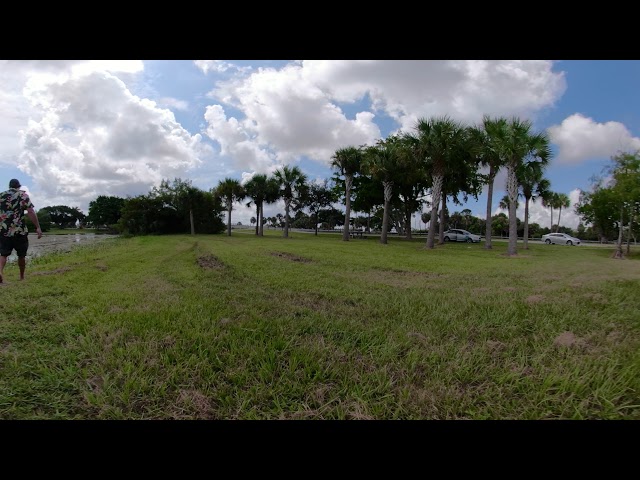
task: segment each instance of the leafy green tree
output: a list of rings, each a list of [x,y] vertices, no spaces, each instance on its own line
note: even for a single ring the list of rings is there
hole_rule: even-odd
[[[160,197],[149,194],[126,198],[121,211],[121,216],[118,222],[119,229],[123,234],[136,235],[143,235],[165,233],[170,233],[171,223],[171,219],[178,219],[174,212]]]
[[[276,170],[274,176],[278,183],[279,187],[280,197],[283,198],[285,205],[285,221],[283,237],[287,239],[289,234],[290,212],[291,208],[297,209],[303,207],[305,203],[307,194],[306,185],[307,178],[297,165],[292,167],[285,165]]]
[[[52,223],[57,227],[62,229],[67,228],[74,228],[78,222],[82,224],[86,217],[78,207],[71,207],[63,205],[58,205],[54,206],[48,206],[41,209],[42,213],[48,213]]]
[[[191,229],[192,232],[196,230],[200,233],[220,233],[225,229],[221,216],[223,211],[220,202],[210,193],[191,186],[191,182],[187,180],[176,179],[172,182],[163,179],[159,187],[155,187],[146,195],[126,198],[121,210],[121,216],[117,223],[118,228],[123,234],[138,235],[184,233]]]
[[[320,184],[313,182],[310,183],[307,188],[308,192],[307,202],[307,206],[309,209],[310,215],[315,217],[314,228],[316,237],[318,234],[318,224],[320,223],[319,216],[320,211],[332,205],[337,200],[336,196],[327,179],[326,179]]]
[[[416,135],[404,134],[399,137],[398,150],[398,168],[395,177],[395,187],[398,193],[397,198],[398,204],[397,208],[401,221],[398,222],[397,229],[400,234],[405,234],[408,240],[412,239],[411,218],[416,211],[420,211],[426,202],[425,197],[426,191],[430,187],[429,178],[425,169],[425,164],[420,147],[419,140]]]
[[[354,192],[353,196],[352,207],[357,211],[367,213],[367,218],[366,231],[370,233],[372,226],[372,212],[374,212],[384,205],[384,188],[381,181],[363,172],[354,178],[353,190]],[[382,221],[382,216],[380,216],[380,226]]]
[[[318,214],[319,222],[327,225],[328,229],[332,230],[336,226],[342,225],[344,220],[344,212],[333,207],[321,210],[320,210]]]
[[[173,181],[166,180],[162,180],[159,187],[152,188],[152,194],[157,196],[176,211],[177,215],[181,215],[186,221],[177,223],[181,224],[187,224],[191,234],[195,235],[195,225],[194,210],[196,203],[201,197],[201,190],[193,186],[191,180],[184,180],[175,177]]]
[[[509,219],[506,214],[502,213],[502,212],[492,217],[492,234],[498,236],[503,237],[509,234]]]
[[[218,185],[215,189],[214,193],[222,202],[227,211],[228,218],[227,221],[227,235],[231,237],[232,227],[231,218],[233,207],[233,203],[242,201],[246,196],[246,192],[239,180],[228,177],[220,181]]]
[[[94,228],[106,228],[117,223],[121,216],[121,211],[125,201],[123,197],[101,195],[89,203],[89,212],[87,216],[87,221],[93,224]]]
[[[576,212],[585,223],[589,224],[596,233],[600,242],[602,242],[612,238],[616,235],[618,212],[617,204],[614,192],[610,187],[604,187],[601,179],[595,179],[590,191],[581,191],[579,195],[579,200],[576,206]]]
[[[45,210],[41,209],[36,212],[36,213],[42,232],[48,232],[51,228],[52,224],[49,212]],[[25,223],[29,231],[35,231],[35,226],[29,217],[25,215]]]
[[[634,153],[622,152],[612,158],[612,164],[608,170],[612,178],[612,185],[613,197],[619,211],[617,248],[615,253],[614,258],[624,258],[622,247],[624,225],[626,221],[630,239],[632,229],[633,219],[637,217],[638,212],[640,209],[640,150]],[[629,253],[630,247],[630,241],[627,244],[627,253]]]
[[[362,148],[351,146],[338,149],[332,157],[331,166],[344,178],[345,196],[345,216],[344,223],[345,227],[343,231],[343,241],[349,241],[350,237],[348,227],[350,224],[351,202],[351,192],[353,184],[353,180],[355,175],[360,172],[362,159]]]

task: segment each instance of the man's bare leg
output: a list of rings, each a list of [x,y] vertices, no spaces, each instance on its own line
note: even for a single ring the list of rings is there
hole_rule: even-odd
[[[26,265],[26,257],[18,257],[18,262],[20,274],[20,280],[24,280],[24,277]]]
[[[3,271],[7,261],[7,257],[3,256],[0,256],[0,283],[4,282],[3,281]]]

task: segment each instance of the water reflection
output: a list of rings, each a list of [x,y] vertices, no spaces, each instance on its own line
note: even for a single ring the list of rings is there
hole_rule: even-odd
[[[75,247],[79,245],[84,245],[118,237],[118,235],[102,234],[89,233],[85,234],[70,234],[58,235],[44,234],[40,240],[34,233],[29,233],[29,248],[27,254],[27,259],[38,257],[46,254],[58,252],[66,252],[70,251]],[[8,258],[8,262],[16,261],[17,257],[15,251]]]

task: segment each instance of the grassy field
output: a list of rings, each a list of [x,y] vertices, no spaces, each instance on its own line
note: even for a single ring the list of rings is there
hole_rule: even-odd
[[[410,242],[393,237],[387,246],[372,238],[342,242],[339,236],[295,233],[288,240],[273,230],[263,238],[235,231],[232,237],[212,235],[121,238],[35,259],[28,264],[26,281],[18,282],[17,264],[5,267],[6,286],[0,287],[0,419],[640,419],[640,263],[637,256],[622,261],[609,258],[613,248],[548,246],[535,243],[512,258],[505,256],[507,244],[496,242],[490,252],[480,244],[449,244],[427,251],[424,239]]]

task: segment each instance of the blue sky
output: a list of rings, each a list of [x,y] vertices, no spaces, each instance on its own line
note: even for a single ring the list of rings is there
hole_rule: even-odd
[[[332,153],[343,146],[369,144],[399,130],[410,132],[417,118],[444,114],[469,124],[478,123],[484,114],[530,118],[536,130],[549,132],[554,156],[546,172],[554,191],[568,194],[573,202],[618,151],[640,150],[640,60],[488,60],[385,60],[381,61],[323,60],[296,61],[274,60],[179,60],[127,61],[0,60],[0,187],[7,188],[10,178],[19,178],[38,209],[50,205],[77,206],[87,214],[89,202],[99,195],[133,196],[146,193],[163,179],[184,178],[207,191],[227,176],[245,181],[255,173],[270,173],[283,164],[298,165],[312,180],[331,177],[329,164]],[[486,195],[463,206],[450,205],[451,212],[468,207],[478,217],[485,217]],[[534,203],[531,208],[531,221],[549,226],[551,212]],[[505,194],[503,171],[496,179],[493,212],[498,212],[498,200]],[[248,223],[253,211],[237,204],[232,220]],[[572,209],[562,212],[561,224],[575,228],[579,220]],[[283,205],[275,204],[264,208],[267,216],[283,211]]]

